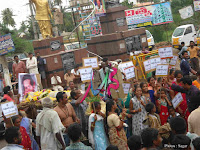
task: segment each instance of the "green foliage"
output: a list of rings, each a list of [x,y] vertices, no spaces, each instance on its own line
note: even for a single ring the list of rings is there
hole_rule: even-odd
[[[12,10],[9,8],[4,9],[1,13],[3,18],[3,24],[7,26],[9,25],[13,27],[15,26],[15,22],[13,18],[14,15],[13,14]]]
[[[129,3],[129,1],[127,0],[126,0],[121,3],[123,6],[127,6],[130,10],[133,6],[133,2]]]

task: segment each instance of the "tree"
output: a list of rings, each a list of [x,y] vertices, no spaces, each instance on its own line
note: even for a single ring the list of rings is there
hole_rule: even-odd
[[[15,26],[15,22],[13,18],[14,15],[13,14],[12,10],[9,8],[7,8],[2,11],[3,20],[3,24],[7,26],[9,25],[13,27]]]

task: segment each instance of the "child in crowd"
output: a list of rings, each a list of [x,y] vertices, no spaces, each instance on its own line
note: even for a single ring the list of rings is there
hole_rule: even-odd
[[[143,125],[143,120],[145,119],[146,113],[145,106],[147,101],[145,101],[145,97],[143,96],[142,95],[142,91],[140,87],[138,85],[135,90],[135,97],[131,99],[130,104],[130,112],[132,115],[132,133],[136,135],[140,135],[141,131],[147,126]]]
[[[176,110],[172,107],[174,106],[170,106],[169,105],[168,110],[170,116],[168,118],[168,123],[171,118],[176,118],[174,117],[180,116],[180,114],[174,111]]]
[[[172,83],[176,81],[175,74],[175,69],[171,68],[173,69],[170,69],[169,74],[169,82]]]
[[[140,88],[141,86],[143,96],[144,96],[149,103],[151,100],[150,94],[148,88],[148,84],[145,82],[141,82],[140,84]]]
[[[152,101],[155,105],[155,95],[154,97],[155,89],[155,79],[153,77],[149,77],[148,79],[147,77],[148,84],[148,88],[151,100],[151,103]]]
[[[172,106],[171,102],[169,101],[166,94],[166,90],[165,88],[161,88],[159,91],[160,95],[160,97],[157,101],[158,112],[159,112],[160,117],[161,121],[161,125],[165,125],[163,124],[167,123],[167,120],[169,116],[168,110],[168,106]]]
[[[101,106],[100,102],[95,102],[92,104],[93,112],[95,112],[91,114],[89,118],[89,122],[88,137],[90,142],[95,150],[106,150],[109,144],[108,141],[105,131],[104,127],[104,123],[105,113],[104,115],[101,111]]]
[[[159,128],[161,125],[161,123],[160,118],[158,114],[156,114],[156,106],[152,103],[151,102],[147,104],[145,108],[147,112],[147,114],[145,120],[144,119],[143,124],[148,125],[148,127],[152,128],[159,129]]]

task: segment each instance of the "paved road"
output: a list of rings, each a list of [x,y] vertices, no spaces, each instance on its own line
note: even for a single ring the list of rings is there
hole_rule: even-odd
[[[6,142],[3,138],[0,138],[0,149],[6,146],[7,143]]]

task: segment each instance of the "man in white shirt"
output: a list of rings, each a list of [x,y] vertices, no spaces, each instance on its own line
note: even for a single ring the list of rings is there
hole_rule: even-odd
[[[35,74],[39,74],[37,66],[37,60],[35,57],[34,58],[32,53],[29,53],[29,57],[26,62],[26,67],[29,71],[29,73]]]
[[[58,76],[56,72],[54,72],[52,77],[51,78],[51,83],[53,86],[53,90],[56,91],[63,91],[64,90],[62,86],[61,87],[62,82],[60,77]]]
[[[37,115],[36,122],[36,133],[37,139],[41,149],[44,150],[58,150],[62,149],[64,150],[66,146],[65,147],[64,139],[62,133],[63,132],[65,131],[65,128],[62,123],[56,111],[52,109],[53,107],[53,101],[49,98],[45,98],[42,100],[43,110]]]

